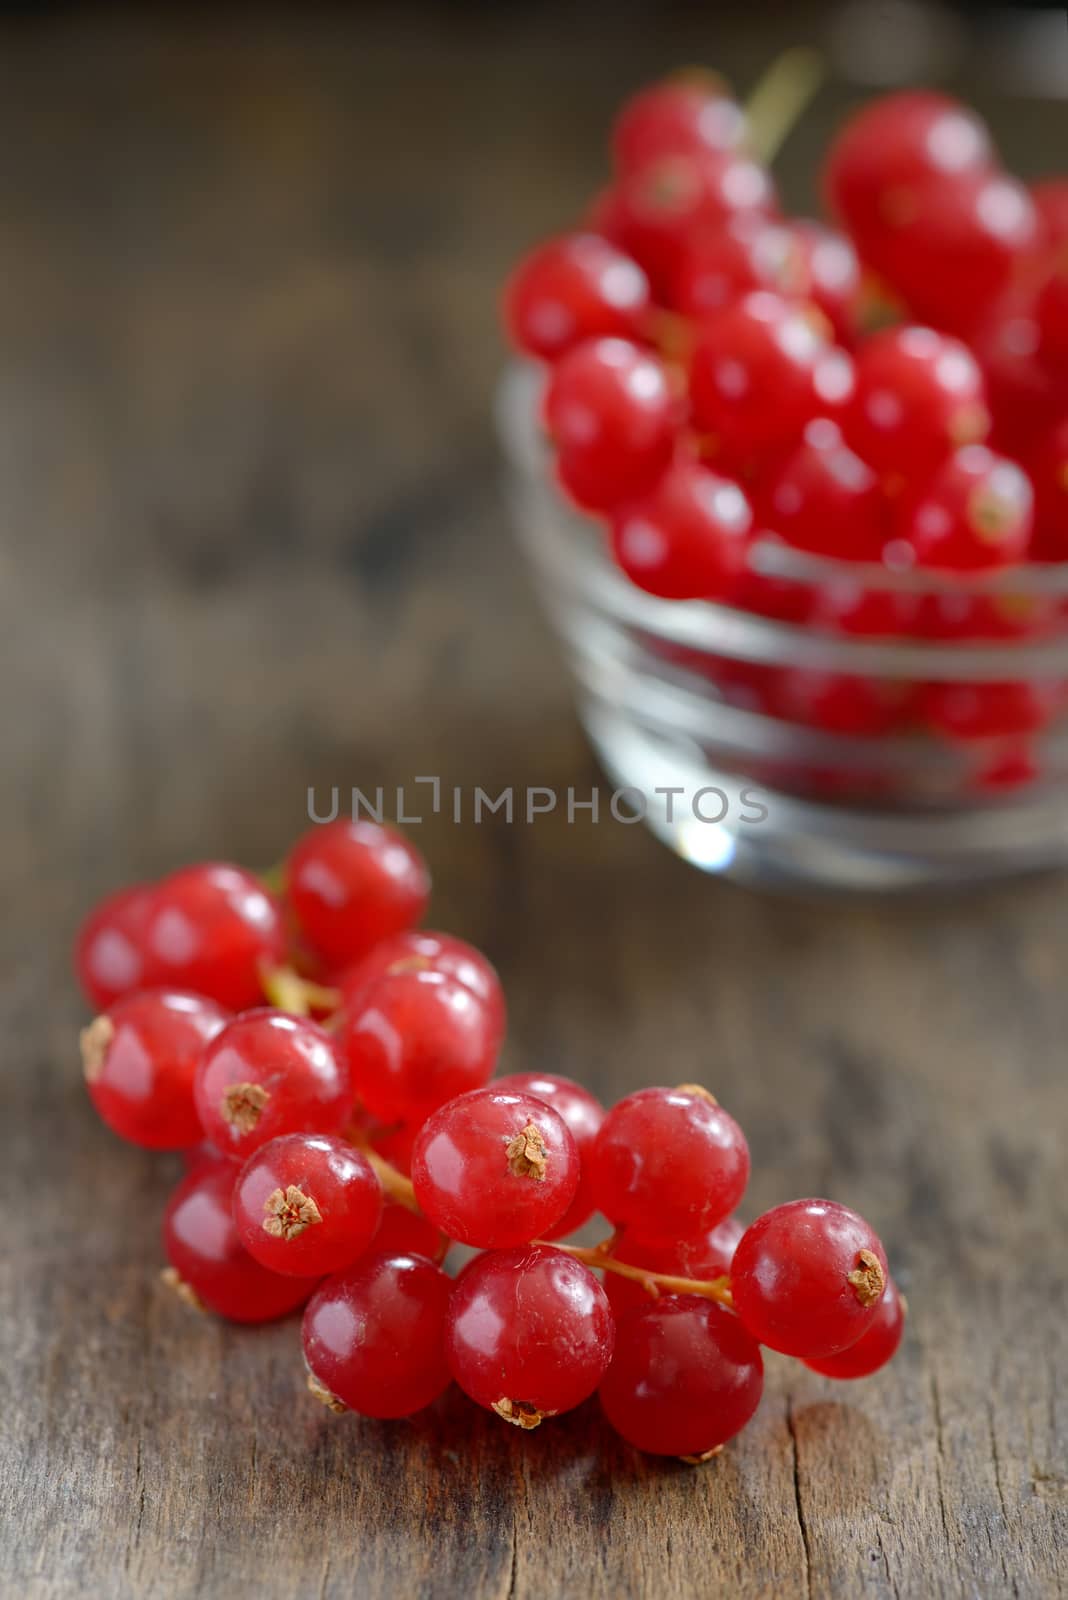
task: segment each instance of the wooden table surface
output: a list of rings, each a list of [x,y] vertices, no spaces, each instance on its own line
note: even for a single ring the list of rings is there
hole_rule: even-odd
[[[602,1428],[595,1404],[527,1436],[451,1397],[415,1421],[385,1425],[331,1416],[305,1395],[295,1323],[246,1332],[194,1316],[159,1286],[158,1218],[178,1164],[120,1147],[90,1113],[76,1061],[75,1033],[85,1014],[68,969],[69,940],[80,914],[106,888],[202,856],[270,863],[304,823],[307,786],[396,784],[428,772],[465,787],[596,782],[559,663],[504,530],[487,412],[497,367],[494,287],[517,250],[570,215],[598,178],[598,138],[620,94],[660,67],[719,51],[745,82],[772,46],[776,29],[619,13],[392,10],[279,22],[144,21],[72,13],[0,27],[0,668],[4,778],[0,834],[5,1248],[0,1336],[0,1590],[14,1596],[549,1597],[1053,1595],[1068,1582],[1068,1445],[1065,1428],[1068,907],[1062,879],[937,904],[764,900],[700,877],[631,826],[429,822],[416,831],[437,872],[433,921],[475,939],[501,966],[512,1008],[506,1066],[572,1073],[608,1098],[651,1082],[705,1079],[749,1131],[756,1169],[747,1214],[797,1194],[830,1193],[877,1220],[914,1312],[901,1358],[872,1382],[842,1388],[772,1356],[759,1417],[717,1462],[698,1470],[637,1456]],[[999,130],[1034,169],[1056,157],[1040,134],[1064,109],[1038,103],[1002,109]],[[811,204],[806,172],[842,105],[831,92],[790,143],[787,192]]]

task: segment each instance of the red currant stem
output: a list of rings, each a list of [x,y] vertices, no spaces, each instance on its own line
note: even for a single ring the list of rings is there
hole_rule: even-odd
[[[826,64],[821,52],[811,47],[797,46],[786,50],[776,57],[760,78],[749,96],[745,107],[750,127],[750,144],[757,157],[768,165],[774,160],[786,139],[820,89],[826,77]]]
[[[614,1259],[606,1253],[606,1246],[614,1241],[609,1240],[600,1246],[587,1247],[563,1244],[555,1241],[533,1241],[565,1252],[590,1267],[610,1271],[639,1283],[650,1295],[655,1296],[661,1292],[684,1295],[695,1295],[710,1299],[728,1308],[733,1306],[729,1277],[725,1275],[711,1280],[699,1280],[653,1272]]]
[[[283,862],[279,862],[256,874],[264,888],[271,894],[280,896],[284,893],[286,881],[285,866]]]
[[[340,1004],[341,996],[338,990],[320,985],[303,977],[291,966],[282,966],[264,970],[261,979],[264,994],[270,1004],[291,1014],[305,1016],[314,1011],[336,1012]]]
[[[389,1162],[370,1146],[361,1144],[360,1149],[375,1172],[384,1191],[388,1196],[416,1214],[422,1214],[415,1197],[414,1185]]]

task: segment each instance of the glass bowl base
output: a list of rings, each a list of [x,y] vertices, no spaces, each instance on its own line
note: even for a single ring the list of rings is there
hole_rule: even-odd
[[[1068,865],[1068,816],[1061,796],[1004,808],[994,805],[966,816],[860,812],[842,805],[797,798],[712,766],[698,746],[643,726],[617,707],[590,696],[579,696],[578,713],[599,760],[628,814],[644,809],[644,824],[673,852],[702,871],[766,890],[898,891],[975,886]]]

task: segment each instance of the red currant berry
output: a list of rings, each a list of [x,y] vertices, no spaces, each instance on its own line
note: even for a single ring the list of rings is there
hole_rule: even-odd
[[[341,975],[339,981],[344,1009],[351,1012],[361,1006],[373,983],[381,976],[413,971],[432,970],[453,978],[470,989],[487,1008],[499,1039],[503,1040],[506,1029],[506,1003],[498,974],[486,957],[473,946],[454,936],[426,930],[411,930],[379,942],[368,955]]]
[[[315,950],[332,964],[348,964],[361,958],[380,940],[409,928],[425,914],[431,881],[422,855],[398,831],[371,821],[340,819],[308,830],[291,849],[286,864],[287,894],[303,933]]]
[[[763,1367],[760,1348],[736,1317],[709,1300],[690,1296],[662,1298],[628,1312],[618,1322],[614,1357],[598,1393],[608,1423],[630,1444],[649,1453],[700,1459],[741,1431],[757,1409],[763,1389]]]
[[[346,1013],[338,1041],[347,1061],[356,1095],[373,1115],[385,1121],[419,1122],[454,1096],[482,1087],[492,1075],[500,1042],[492,1012],[473,990],[444,972],[423,969],[388,972],[369,985],[355,1009]]]
[[[788,668],[783,671],[770,697],[772,713],[784,720],[815,728],[831,734],[874,738],[889,733],[909,720],[915,699],[914,685],[906,681],[844,673],[818,668]]]
[[[281,909],[255,876],[239,867],[221,863],[202,863],[177,871],[157,884],[152,894],[152,908],[146,935],[150,966],[167,985],[206,995],[233,1010],[248,1008],[262,998],[262,973],[284,960],[285,938]]]
[[[154,969],[146,942],[152,907],[152,888],[147,885],[136,885],[108,896],[97,904],[82,922],[76,940],[74,956],[75,971],[81,986],[90,1003],[99,1009],[105,1009],[120,996],[149,986],[159,981],[159,975]]]
[[[462,1095],[435,1111],[420,1129],[413,1152],[412,1177],[417,1201],[428,1218],[453,1240],[484,1249],[496,1249],[526,1243],[559,1223],[574,1199],[580,1175],[580,1157],[565,1121],[541,1099],[489,1088]]]
[[[353,1094],[346,1064],[330,1035],[311,1021],[263,1007],[238,1016],[213,1038],[198,1063],[194,1083],[196,1104],[206,1136],[221,1151],[244,1159],[272,1139],[294,1132],[340,1133],[351,1115]]]
[[[202,1131],[194,1099],[194,1072],[205,1045],[224,1027],[230,1015],[216,1003],[201,996],[172,991],[147,990],[123,996],[83,1031],[81,1038],[84,1073],[90,1097],[104,1122],[117,1134],[135,1144],[154,1149],[183,1149],[202,1139]]]
[[[594,1193],[599,1210],[617,1226],[629,1226],[655,1236],[691,1236],[707,1230],[729,1215],[741,1200],[749,1176],[749,1152],[743,1133],[736,1123],[704,1089],[688,1085],[675,1089],[652,1087],[632,1093],[609,1111],[598,1135],[590,1165]]]
[[[770,1348],[808,1360],[834,1355],[855,1343],[871,1326],[888,1277],[885,1253],[878,1237],[863,1219],[843,1206],[827,1200],[807,1199],[790,1202],[765,1213],[747,1229],[736,1250],[730,1274],[735,1312],[751,1335]]]
[[[735,1250],[745,1228],[735,1217],[729,1217],[702,1234],[675,1239],[644,1238],[628,1227],[611,1248],[612,1259],[653,1272],[691,1279],[710,1280],[729,1274]],[[639,1282],[607,1270],[604,1279],[605,1291],[617,1319],[626,1311],[650,1304],[650,1294]]]
[[[1068,372],[1068,260],[1053,272],[1039,292],[1035,311],[1039,334],[1039,351],[1042,359],[1056,371]]]
[[[872,590],[850,576],[836,578],[819,588],[815,595],[810,619],[814,627],[856,637],[908,637],[916,631],[923,597],[906,591]]]
[[[420,1255],[440,1265],[448,1252],[450,1241],[419,1212],[387,1197],[383,1206],[381,1221],[373,1242],[375,1253]]]
[[[257,1323],[276,1319],[306,1302],[318,1280],[280,1276],[264,1267],[243,1248],[232,1214],[232,1197],[239,1169],[233,1162],[219,1162],[190,1171],[171,1195],[163,1223],[164,1250],[171,1266],[164,1279],[185,1299],[238,1323]]]
[[[967,333],[974,329],[1009,285],[1020,266],[1040,245],[1041,230],[1033,204],[1024,186],[1001,173],[991,173],[929,184],[916,194],[914,210],[877,241],[864,241],[866,257],[907,301],[916,317],[948,329]]]
[[[911,480],[931,471],[956,447],[982,440],[991,428],[982,371],[971,352],[959,341],[923,326],[889,328],[863,341],[856,356],[856,392],[842,419],[849,444],[880,473]]]
[[[827,418],[816,418],[806,426],[799,446],[771,471],[763,492],[765,518],[791,546],[838,559],[877,562],[888,534],[886,503],[876,474],[845,443],[838,425]]]
[[[1028,477],[1016,463],[993,453],[983,445],[963,447],[947,459],[917,495],[908,497],[900,508],[897,536],[886,553],[896,563],[961,570],[974,570],[1019,562],[1026,553],[1033,523],[1033,491]]]
[[[1063,697],[1059,685],[1049,680],[959,683],[945,682],[928,684],[920,694],[920,715],[932,730],[950,739],[977,739],[1008,736],[1035,732],[1049,724],[1061,706]]]
[[[828,319],[837,342],[848,347],[854,345],[857,334],[862,287],[862,275],[860,263],[851,241],[843,234],[816,221],[803,219],[791,224],[791,232],[801,254],[803,265],[809,281],[805,294]]]
[[[976,792],[985,797],[996,797],[1034,785],[1043,775],[1043,764],[1034,745],[1026,741],[1018,741],[1006,749],[1000,748],[987,760],[980,765],[973,778],[973,786]]]
[[[585,339],[612,336],[639,340],[645,331],[651,303],[649,282],[639,265],[597,234],[581,233],[549,241],[535,250],[518,265],[505,289],[504,316],[510,339],[520,351],[552,362]]]
[[[465,1266],[452,1291],[446,1328],[446,1353],[453,1378],[471,1399],[519,1427],[533,1428],[544,1418],[573,1409],[597,1389],[612,1357],[615,1324],[605,1292],[589,1269],[566,1253],[546,1246],[527,1245],[513,1249],[488,1251]]]
[[[832,145],[825,167],[826,190],[832,207],[864,243],[913,213],[917,191],[934,180],[956,181],[974,175],[983,176],[993,169],[994,156],[987,128],[970,109],[940,94],[922,90],[911,90],[877,98],[849,120]]]
[[[1068,178],[1052,178],[1030,185],[1030,193],[1041,223],[1047,242],[1054,247],[1068,243]]]
[[[759,214],[745,213],[729,219],[725,225],[700,235],[687,245],[674,279],[671,306],[687,317],[703,318],[720,312],[746,293],[755,290],[769,290],[785,297],[806,298],[813,287],[804,249],[794,231]]]
[[[775,190],[769,174],[759,163],[736,153],[712,153],[669,156],[647,163],[623,177],[613,194],[607,219],[610,236],[645,269],[657,298],[670,304],[672,288],[691,240],[721,228],[735,216],[769,214],[775,207]]]
[[[745,567],[753,510],[740,486],[693,461],[679,459],[668,470],[650,496],[616,512],[612,524],[612,550],[618,565],[634,583],[651,594],[670,599],[722,598],[732,590]]]
[[[892,1279],[888,1279],[871,1325],[856,1343],[838,1354],[805,1362],[812,1370],[835,1379],[856,1379],[869,1376],[887,1364],[895,1355],[903,1337],[906,1314],[905,1302]]]
[[[340,1138],[300,1133],[275,1138],[253,1153],[240,1172],[234,1192],[234,1218],[243,1244],[252,1256],[274,1272],[297,1276],[321,1276],[349,1265],[368,1248],[378,1228],[382,1209],[382,1191],[372,1168],[364,1156]]]
[[[1015,639],[1038,639],[1054,630],[1056,623],[1056,596],[1031,593],[996,593],[984,594],[949,589],[921,596],[914,631],[920,637],[958,642]]]
[[[1040,356],[1041,335],[1036,316],[1034,294],[1022,289],[1005,297],[975,336],[972,344],[984,370],[994,424],[991,437],[994,446],[1013,456],[1030,456],[1036,441],[1068,414],[1068,376],[1056,374]]]
[[[681,76],[650,85],[627,101],[619,113],[612,133],[612,148],[616,166],[621,173],[632,172],[666,156],[688,155],[735,150],[744,144],[746,132],[745,115],[739,106],[728,96],[725,85],[713,75]]]
[[[738,582],[731,599],[736,608],[778,621],[799,625],[807,620],[813,608],[814,592],[810,584],[795,579],[747,569]],[[785,542],[779,534],[761,526],[755,540],[764,549],[779,547],[785,550]],[[764,672],[756,675],[762,680],[757,684],[762,696],[767,686]],[[747,669],[747,689],[751,686]]]
[[[731,450],[750,451],[792,441],[810,418],[845,404],[852,392],[853,374],[849,355],[828,343],[807,312],[775,295],[757,291],[703,325],[695,345],[691,369],[691,400],[696,425],[722,438]]]
[[[439,1267],[419,1255],[387,1255],[375,1251],[344,1271],[326,1280],[308,1303],[303,1322],[303,1352],[309,1372],[309,1389],[333,1409],[347,1409],[379,1419],[409,1416],[435,1401],[451,1381],[443,1347],[451,1281]]]
[[[1031,556],[1044,561],[1068,560],[1068,414],[1056,426],[1048,430],[1033,447],[1027,458],[1027,465],[1035,493],[1035,529]]]
[[[653,355],[621,339],[599,339],[576,346],[554,368],[545,399],[545,422],[558,451],[557,469],[563,486],[580,506],[603,511],[649,492],[666,469],[674,449],[677,425],[677,407],[664,365]]]
[[[181,1152],[182,1160],[187,1173],[195,1172],[204,1166],[222,1164],[233,1169],[235,1176],[241,1164],[237,1158],[230,1157],[217,1149],[204,1138],[197,1145],[188,1147]]]
[[[593,1215],[595,1205],[588,1169],[593,1146],[605,1116],[604,1106],[579,1084],[567,1078],[545,1073],[518,1073],[495,1079],[494,1087],[497,1091],[532,1096],[550,1106],[562,1119],[570,1131],[580,1157],[580,1178],[574,1197],[566,1213],[556,1224],[542,1231],[547,1239],[562,1238],[577,1230]]]

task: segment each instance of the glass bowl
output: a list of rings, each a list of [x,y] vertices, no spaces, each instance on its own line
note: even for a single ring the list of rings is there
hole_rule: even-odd
[[[762,885],[887,889],[976,882],[1068,862],[1068,567],[1031,565],[972,580],[931,573],[898,575],[793,552],[765,537],[753,544],[745,609],[718,603],[661,601],[635,587],[613,564],[598,523],[572,509],[558,489],[538,422],[541,372],[516,364],[505,373],[498,393],[497,422],[506,459],[508,496],[518,538],[574,679],[579,715],[614,789],[612,815],[643,819],[675,852],[704,870]],[[881,636],[887,614],[905,620],[898,635]],[[832,623],[796,620],[816,609]],[[881,608],[878,626],[863,617],[872,604]]]

